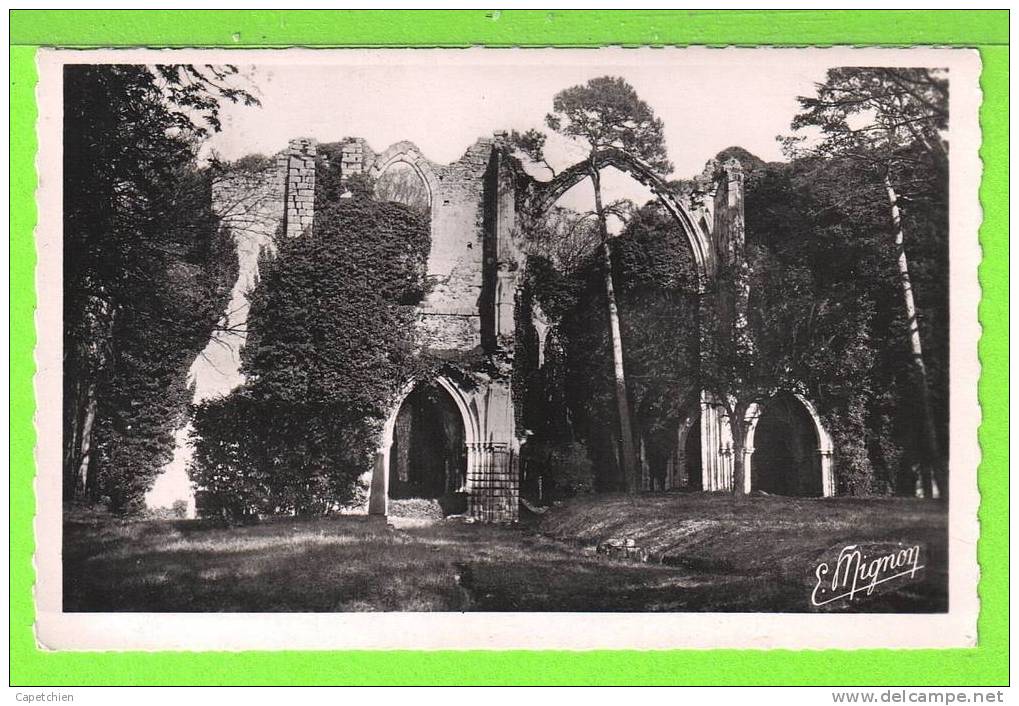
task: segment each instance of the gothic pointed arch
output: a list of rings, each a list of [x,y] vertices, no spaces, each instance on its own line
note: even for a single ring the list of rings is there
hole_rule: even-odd
[[[628,175],[651,191],[682,228],[692,251],[697,268],[699,279],[703,285],[715,269],[714,255],[710,237],[702,222],[695,221],[687,208],[662,179],[650,167],[631,155],[621,150],[609,148],[594,153],[590,158],[576,164],[561,172],[550,181],[539,183],[532,192],[528,201],[528,210],[535,215],[543,214],[566,192],[588,177],[591,161],[599,169],[610,166]]]
[[[376,182],[391,167],[398,164],[406,164],[415,172],[420,179],[427,194],[427,200],[429,208],[434,208],[434,200],[438,189],[439,181],[432,163],[423,155],[418,147],[409,141],[402,141],[392,145],[376,156],[368,170],[369,176]]]
[[[800,393],[778,394],[764,403],[751,405],[746,414],[747,428],[744,450],[746,455],[745,474],[748,491],[760,489],[761,482],[754,483],[755,474],[754,461],[760,434],[760,423],[770,406],[784,404],[806,421],[812,434],[812,448],[807,450],[810,455],[810,472],[818,474],[816,487],[813,493],[822,497],[831,497],[835,495],[835,486],[832,468],[833,444],[820,416],[813,404]],[[760,459],[756,462],[760,465]]]
[[[477,460],[471,451],[478,447],[481,440],[481,426],[476,405],[465,390],[453,380],[445,376],[440,376],[419,380],[412,380],[405,384],[395,398],[388,416],[383,426],[370,484],[369,515],[387,515],[391,481],[390,475],[392,464],[391,456],[393,449],[399,412],[410,395],[420,386],[430,384],[442,389],[448,396],[458,411],[463,425],[464,443],[467,455],[466,479],[471,478]]]

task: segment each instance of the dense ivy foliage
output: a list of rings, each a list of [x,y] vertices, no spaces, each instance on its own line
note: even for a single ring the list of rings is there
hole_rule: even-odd
[[[323,514],[358,499],[357,476],[364,471],[373,446],[372,425],[350,417],[340,404],[296,404],[258,397],[251,389],[244,388],[228,396],[207,401],[198,407],[194,420],[195,450],[190,471],[192,478],[200,488],[197,499],[202,515],[224,515],[233,519],[277,515]]]
[[[795,166],[768,165],[750,173],[747,183],[747,226],[748,254],[754,274],[751,292],[752,327],[759,354],[780,362],[784,373],[778,381],[783,387],[800,392],[817,406],[834,444],[837,489],[840,494],[866,494],[874,491],[872,466],[866,448],[867,431],[864,404],[870,393],[876,353],[872,347],[873,301],[861,290],[852,270],[874,266],[872,253],[859,243],[836,237],[819,227],[817,205],[810,187],[796,178]]]
[[[113,322],[108,371],[99,388],[95,434],[94,476],[98,493],[115,512],[140,510],[143,499],[161,469],[172,459],[176,431],[186,422],[193,391],[188,383],[188,372],[198,352],[202,349],[229,297],[230,285],[237,277],[237,263],[232,238],[226,229],[220,229],[211,214],[206,175],[190,177],[199,182],[183,215],[166,221],[174,226],[163,229],[159,251],[144,258],[145,266],[135,275],[140,278],[131,306],[122,306]]]
[[[878,268],[865,272],[861,278],[873,284],[876,307],[874,331],[884,345],[874,347],[879,353],[880,389],[889,393],[874,400],[873,410],[882,416],[898,418],[896,435],[904,441],[898,467],[909,472],[897,473],[886,464],[886,483],[906,490],[916,468],[924,496],[932,496],[936,483],[944,497],[949,493],[947,413],[948,371],[948,270],[947,251],[949,79],[946,69],[875,67],[840,67],[827,70],[824,83],[818,83],[816,95],[799,97],[801,112],[793,118],[792,129],[809,128],[819,139],[787,138],[786,152],[804,166],[807,180],[835,220],[857,224],[872,222],[876,227],[860,237],[882,256]],[[876,444],[875,448],[891,452],[886,444]],[[897,287],[897,297],[887,296]]]
[[[283,243],[277,255],[262,262],[259,285],[250,296],[249,335],[243,354],[243,370],[254,388],[266,397],[297,402],[341,402],[357,415],[371,414],[393,383],[394,374],[402,370],[410,353],[412,312],[406,307],[416,303],[421,291],[421,266],[428,249],[428,225],[409,209],[400,205],[363,199],[349,199],[318,212],[313,234]]]
[[[196,453],[191,476],[205,492],[205,509],[219,509],[233,515],[322,513],[351,500],[357,490],[356,479],[370,468],[375,433],[390,400],[419,363],[412,348],[413,306],[421,295],[423,264],[429,248],[428,222],[420,213],[399,204],[371,200],[365,190],[351,194],[347,197],[320,201],[312,233],[279,243],[277,255],[262,257],[259,283],[249,297],[248,338],[242,354],[242,368],[248,384],[228,398],[204,404],[195,419]]]

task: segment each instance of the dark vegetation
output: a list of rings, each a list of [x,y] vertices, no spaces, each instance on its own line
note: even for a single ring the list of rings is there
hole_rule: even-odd
[[[882,70],[848,69],[832,71],[816,99],[806,97],[794,127],[820,126],[827,138],[810,152],[789,140],[791,162],[768,164],[736,146],[723,151],[716,160],[739,160],[746,175],[746,271],[720,269],[718,278],[698,296],[689,248],[676,224],[653,202],[628,212],[623,233],[610,241],[629,402],[635,436],[642,441],[652,478],[674,447],[678,417],[702,388],[735,405],[726,411],[731,419],[742,419],[750,403],[766,403],[781,391],[798,392],[815,404],[834,443],[836,492],[843,495],[914,494],[919,483],[930,497],[930,467],[943,469],[937,484],[947,493],[944,451],[933,452],[926,433],[925,396],[939,449],[946,445],[948,418],[948,274],[947,161],[938,130],[943,126],[941,81],[935,72],[909,71],[917,93],[903,98],[898,118],[908,120],[914,131],[905,135],[887,104],[898,77]],[[625,489],[609,321],[604,314],[604,264],[584,225],[589,215],[555,210],[532,233],[524,305],[539,308],[549,320],[543,366],[537,366],[536,341],[525,316],[518,319],[517,394],[525,407],[518,418],[531,435],[525,468],[526,492],[562,497],[593,487],[600,490]],[[908,253],[918,314],[903,306],[901,252]],[[736,297],[747,291],[745,324],[723,316],[720,297]],[[848,127],[848,115],[874,105],[882,106],[877,123],[856,132]],[[516,134],[520,153],[535,161],[543,159],[541,133]],[[555,458],[591,458],[591,476],[577,482],[575,469],[562,472]],[[899,196],[900,223],[893,219],[885,186],[893,182]],[[697,191],[697,181],[674,183],[679,191]],[[570,242],[568,260],[554,242]],[[918,377],[917,362],[925,363],[926,376]],[[896,227],[905,242],[895,243]]]
[[[856,205],[844,199],[845,187],[818,180],[815,159],[768,165],[748,158],[746,189],[747,258],[752,267],[750,325],[756,346],[750,366],[766,395],[769,387],[797,390],[815,403],[834,442],[839,494],[913,494],[917,480],[918,412],[909,347],[904,344],[905,323],[894,265],[894,248],[887,235],[887,214],[881,203]],[[613,445],[615,418],[610,346],[598,255],[593,252],[570,270],[539,254],[529,258],[527,272],[528,301],[537,301],[554,324],[547,335],[544,366],[537,370],[536,353],[529,356],[527,323],[522,324],[519,381],[526,387],[523,425],[534,432],[533,448],[543,457],[568,446],[572,457],[585,451],[594,459],[593,478],[571,490],[572,483],[547,478],[542,486],[561,496],[591,486],[604,490],[624,488]],[[698,326],[710,314],[711,294],[697,296],[689,246],[675,222],[653,201],[636,212],[612,245],[630,398],[638,435],[644,439],[647,455],[658,458],[671,452],[680,413],[695,401],[705,376]],[[941,206],[929,209],[918,206],[905,217],[912,230],[926,234],[911,251],[916,268],[927,353],[942,433],[947,433],[947,215]],[[850,170],[851,165],[833,158],[824,164],[831,170]],[[557,474],[555,463],[539,462],[535,473]],[[713,349],[715,360],[725,359],[725,350]],[[724,369],[713,371],[719,377],[733,372]]]
[[[317,177],[315,230],[265,253],[251,302],[241,390],[190,410],[185,371],[217,324],[237,271],[231,240],[210,210],[209,193],[218,168],[199,169],[194,157],[202,135],[218,127],[218,100],[252,100],[227,84],[230,72],[208,76],[190,67],[69,67],[65,83],[65,443],[64,608],[69,611],[308,611],[405,610],[644,611],[808,611],[815,567],[851,543],[882,550],[919,543],[927,565],[917,580],[904,580],[824,610],[935,611],[947,609],[947,543],[945,506],[906,498],[795,499],[753,494],[740,502],[704,493],[617,494],[635,487],[620,444],[620,386],[611,361],[621,348],[626,378],[625,411],[654,475],[669,452],[681,410],[704,388],[759,402],[779,390],[800,392],[815,402],[835,440],[837,492],[847,495],[911,494],[938,473],[932,448],[948,446],[947,158],[932,135],[941,123],[904,103],[915,133],[903,136],[889,118],[866,139],[849,130],[845,115],[869,95],[880,108],[890,82],[907,79],[936,93],[923,75],[890,76],[861,69],[834,72],[796,124],[820,126],[829,139],[810,152],[792,145],[788,164],[766,164],[737,147],[725,151],[746,169],[747,272],[722,272],[716,287],[699,293],[684,236],[658,205],[597,204],[596,221],[558,209],[533,231],[518,308],[514,379],[519,428],[528,432],[523,493],[542,500],[571,499],[513,527],[476,526],[438,519],[442,511],[415,498],[394,501],[396,528],[336,512],[361,500],[358,477],[369,469],[379,424],[399,383],[448,365],[412,349],[411,310],[424,294],[429,215],[421,209],[373,199],[373,185],[361,178],[340,182],[325,145]],[[172,434],[193,410],[196,447],[192,475],[214,520],[128,519],[171,451]],[[742,343],[716,300],[738,291],[744,274],[749,284]],[[655,138],[662,126],[615,83],[601,110],[637,110]],[[916,312],[903,305],[902,253],[908,252]],[[583,115],[584,92],[568,92],[555,111]],[[630,541],[642,563],[597,552]],[[543,137],[535,131],[522,135],[525,151],[540,162]],[[540,310],[550,325],[541,352],[530,315]],[[396,200],[420,201],[407,181],[387,186]],[[608,213],[626,220],[620,236],[607,240],[604,223]],[[613,346],[609,298],[615,297],[620,333]],[[649,157],[664,165],[664,147],[651,138]],[[103,502],[113,512],[82,510],[81,499]],[[235,168],[260,171],[266,160],[252,157]],[[566,121],[548,123],[572,137]]]
[[[211,209],[210,195],[215,169],[199,169],[195,156],[202,137],[219,128],[218,107],[221,100],[255,103],[249,93],[230,85],[236,70],[231,67],[93,65],[68,65],[64,77],[64,387],[63,458],[64,496],[69,500],[102,498],[117,512],[136,510],[159,470],[172,454],[173,432],[188,414],[187,369],[204,346],[223,311],[236,274],[236,261],[231,234],[221,229]]]

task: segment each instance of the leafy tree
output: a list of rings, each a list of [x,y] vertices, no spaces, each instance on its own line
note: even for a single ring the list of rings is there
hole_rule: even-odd
[[[209,189],[210,173],[181,175],[182,192],[173,200],[180,214],[163,214],[164,222],[154,225],[162,240],[147,257],[139,257],[137,272],[128,275],[134,282],[135,299],[117,310],[110,337],[110,355],[107,372],[98,385],[92,478],[99,496],[108,498],[113,511],[135,511],[161,468],[171,460],[175,430],[184,424],[193,392],[188,383],[188,371],[198,351],[205,345],[214,325],[225,308],[231,286],[237,275],[237,263],[232,233],[220,228],[211,208]]]
[[[812,334],[800,347],[802,351],[795,374],[799,391],[816,405],[834,442],[837,486],[840,494],[867,494],[877,489],[868,449],[869,440],[879,433],[869,418],[869,406],[882,385],[877,364],[884,342],[874,331],[877,295],[882,277],[880,258],[870,246],[874,228],[872,219],[864,214],[846,214],[832,209],[845,195],[845,190],[832,191],[817,188],[813,163],[763,165],[748,174],[746,185],[746,221],[748,249],[768,253],[768,266],[754,281],[769,307],[781,310],[790,306],[793,311],[783,316],[797,324],[794,313],[799,311]],[[763,334],[778,337],[780,343],[790,332],[780,328]]]
[[[728,420],[732,434],[733,474],[733,496],[738,502],[745,494],[745,443],[747,431],[747,415],[752,405],[764,403],[782,391],[803,391],[802,358],[814,343],[815,335],[808,309],[811,298],[808,273],[783,272],[767,251],[749,247],[746,256],[746,267],[750,275],[748,283],[730,267],[721,269],[715,282],[716,290],[707,296],[701,311],[701,340],[700,381],[703,389],[710,393],[711,402],[719,406]],[[733,314],[732,307],[726,304],[728,293],[746,286],[749,293],[746,311]],[[768,296],[775,291],[766,285],[781,280],[782,290],[779,297]],[[739,317],[745,317],[745,323],[736,322]]]
[[[352,197],[318,209],[313,234],[283,242],[276,256],[263,259],[258,285],[250,295],[249,332],[242,356],[242,372],[260,395],[290,402],[316,401],[343,404],[357,419],[376,412],[392,393],[412,352],[409,336],[413,313],[410,307],[422,297],[422,266],[430,240],[427,220],[407,206]]]
[[[597,155],[607,150],[622,150],[663,175],[671,170],[665,147],[662,122],[623,78],[605,76],[561,91],[553,98],[553,111],[546,116],[545,122],[550,129],[581,144],[588,151],[587,170],[594,192],[594,212],[602,244],[603,274],[613,358],[617,409],[620,425],[621,464],[628,489],[633,493],[638,489],[639,479],[630,406],[624,367],[622,337],[612,269],[612,257],[607,226],[608,212],[603,202],[601,184],[601,165]],[[544,155],[545,136],[535,130],[522,134],[514,134],[518,148],[533,160],[547,164]]]
[[[125,510],[135,506],[173,443],[167,430],[176,423],[186,406],[185,381],[187,366],[214,325],[234,267],[232,252],[209,209],[210,176],[197,173],[195,155],[201,139],[220,128],[219,105],[222,100],[255,104],[253,96],[233,84],[237,70],[231,67],[104,65],[68,65],[64,77],[64,206],[64,485],[66,498],[109,496],[114,509]]]
[[[198,491],[196,498],[202,515],[220,515],[232,519],[243,519],[261,516],[324,514],[350,503],[358,496],[357,478],[366,469],[366,461],[374,447],[371,424],[354,424],[341,406],[327,403],[298,404],[260,397],[250,388],[242,388],[227,396],[206,401],[199,405],[194,416],[191,440],[195,449],[188,472]]]
[[[586,145],[592,154],[604,149],[619,149],[642,161],[663,175],[673,170],[665,147],[662,121],[656,117],[648,104],[640,99],[634,89],[623,78],[606,76],[590,80],[587,84],[564,89],[553,98],[553,112],[546,116],[546,123],[549,128],[561,134],[575,139]],[[597,172],[597,165],[591,165],[592,172]],[[592,174],[592,179],[597,182],[598,174]]]
[[[927,362],[924,355],[922,309],[918,308],[907,256],[903,203],[937,210],[946,204],[947,170],[948,79],[945,71],[923,68],[887,68],[843,67],[829,70],[825,82],[818,85],[816,97],[800,97],[802,112],[793,120],[793,129],[817,128],[822,139],[811,151],[820,157],[841,159],[856,165],[851,196],[885,203],[887,231],[892,240],[906,323],[905,335],[913,361],[922,422],[921,476],[926,497],[932,495],[932,477],[936,475],[942,492],[947,494],[947,466],[941,454]],[[792,153],[797,145],[790,143]]]
[[[553,178],[557,175],[557,171],[547,159],[544,150],[548,135],[536,129],[530,129],[522,133],[515,130],[510,131],[509,141],[512,145],[534,163],[540,165],[549,171]]]
[[[683,231],[674,218],[655,200],[634,212],[619,237],[614,240],[615,279],[619,284],[620,305],[624,312],[622,332],[627,353],[626,370],[636,426],[644,442],[652,489],[663,487],[666,460],[673,449],[679,416],[690,400],[698,393],[699,313],[698,276],[693,254]]]

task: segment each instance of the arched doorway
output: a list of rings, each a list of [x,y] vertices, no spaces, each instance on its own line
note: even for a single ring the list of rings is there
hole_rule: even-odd
[[[417,497],[438,500],[446,514],[462,512],[481,451],[478,412],[473,398],[449,379],[441,376],[432,379],[408,383],[398,396],[391,413],[384,426],[371,478],[368,511],[371,515],[389,515],[390,500]]]
[[[447,391],[435,383],[425,382],[417,385],[404,400],[396,416],[389,462],[389,495],[390,499],[420,498],[448,500],[465,490],[467,468],[466,433],[460,411]]]
[[[748,437],[747,449],[750,453],[749,476],[751,489],[777,495],[811,497],[829,496],[833,494],[830,465],[831,447],[830,442],[814,409],[797,395],[779,395],[767,402],[751,422]]]

